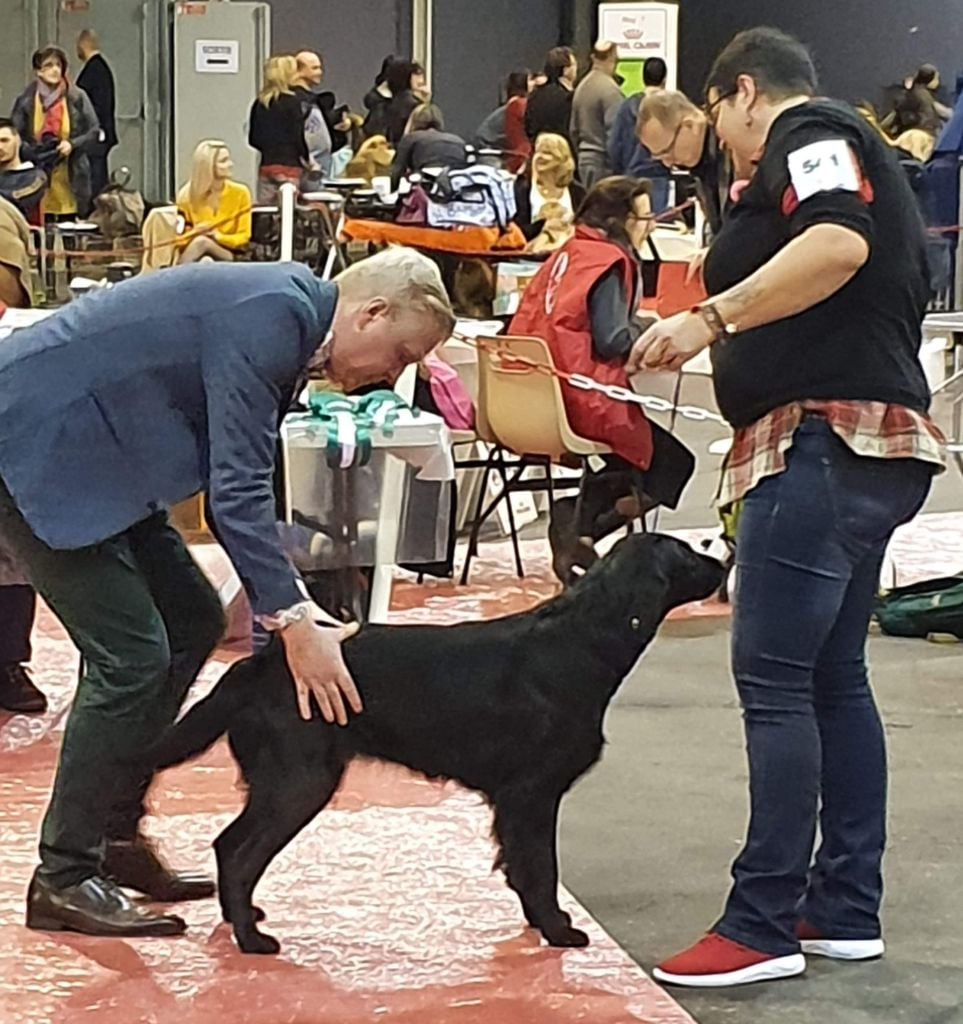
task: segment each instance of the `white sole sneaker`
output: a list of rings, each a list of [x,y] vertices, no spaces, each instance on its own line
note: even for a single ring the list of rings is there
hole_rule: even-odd
[[[829,939],[801,940],[800,945],[803,953],[808,955],[820,956],[843,961],[860,961],[880,958],[884,955],[885,949],[884,941],[880,938],[869,940],[833,940]]]
[[[652,977],[663,983],[681,986],[703,988],[735,986],[796,976],[802,974],[806,967],[805,957],[800,953],[782,957],[778,957],[738,970],[720,974],[698,975],[674,975],[657,968],[652,971]]]

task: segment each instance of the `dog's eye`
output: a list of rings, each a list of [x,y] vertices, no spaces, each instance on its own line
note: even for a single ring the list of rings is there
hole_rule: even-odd
[[[632,617],[630,620],[630,628],[634,631],[638,630],[641,623],[639,617]]]

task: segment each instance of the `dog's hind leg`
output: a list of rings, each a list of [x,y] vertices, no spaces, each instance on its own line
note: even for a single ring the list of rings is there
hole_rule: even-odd
[[[271,780],[262,780],[259,785],[252,781],[247,804],[242,814],[215,842],[219,873],[219,886],[225,918],[231,922],[239,948],[246,953],[273,954],[280,949],[279,941],[257,929],[257,913],[252,904],[253,891],[269,863],[316,815],[333,795],[343,773],[343,764],[329,760],[326,765],[285,765],[283,775],[276,774],[278,766],[274,766]]]
[[[503,868],[509,885],[518,894],[528,923],[540,931],[550,945],[564,947],[580,947],[588,944],[588,935],[571,925],[571,916],[561,909],[558,902],[559,877],[556,844],[557,819],[561,797],[528,792],[523,795],[511,792],[500,794],[495,801],[495,835],[501,846],[500,864]]]

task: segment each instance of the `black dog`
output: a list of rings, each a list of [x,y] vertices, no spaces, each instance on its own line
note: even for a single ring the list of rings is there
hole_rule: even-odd
[[[244,953],[277,953],[279,942],[258,930],[252,892],[271,859],[325,806],[337,787],[346,763],[357,754],[402,764],[433,777],[454,779],[486,796],[494,809],[494,835],[501,848],[497,864],[519,897],[527,920],[554,946],[584,946],[588,939],[559,907],[556,826],[560,800],[573,783],[599,759],[604,740],[601,723],[610,700],[671,608],[712,595],[723,579],[719,563],[664,535],[633,535],[623,540],[568,591],[534,610],[491,621],[448,626],[369,626],[345,644],[345,658],[364,700],[364,711],[345,728],[300,718],[280,643],[230,668],[213,692],[189,711],[162,740],[155,762],[165,768],[201,753],[225,732],[249,788],[244,812],[215,840],[222,908]]]

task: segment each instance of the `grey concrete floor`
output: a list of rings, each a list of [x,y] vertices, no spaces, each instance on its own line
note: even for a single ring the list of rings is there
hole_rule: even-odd
[[[741,845],[747,812],[747,782],[740,715],[728,671],[728,621],[711,620],[669,624],[624,684],[608,712],[606,731],[609,742],[601,763],[567,796],[562,814],[561,843],[564,883],[646,970],[696,939],[716,920],[727,890],[729,865]],[[890,743],[892,782],[885,927],[888,952],[882,961],[858,966],[812,959],[804,977],[736,989],[701,992],[675,989],[672,994],[702,1024],[963,1024],[963,648],[874,637],[869,645],[875,684]]]

